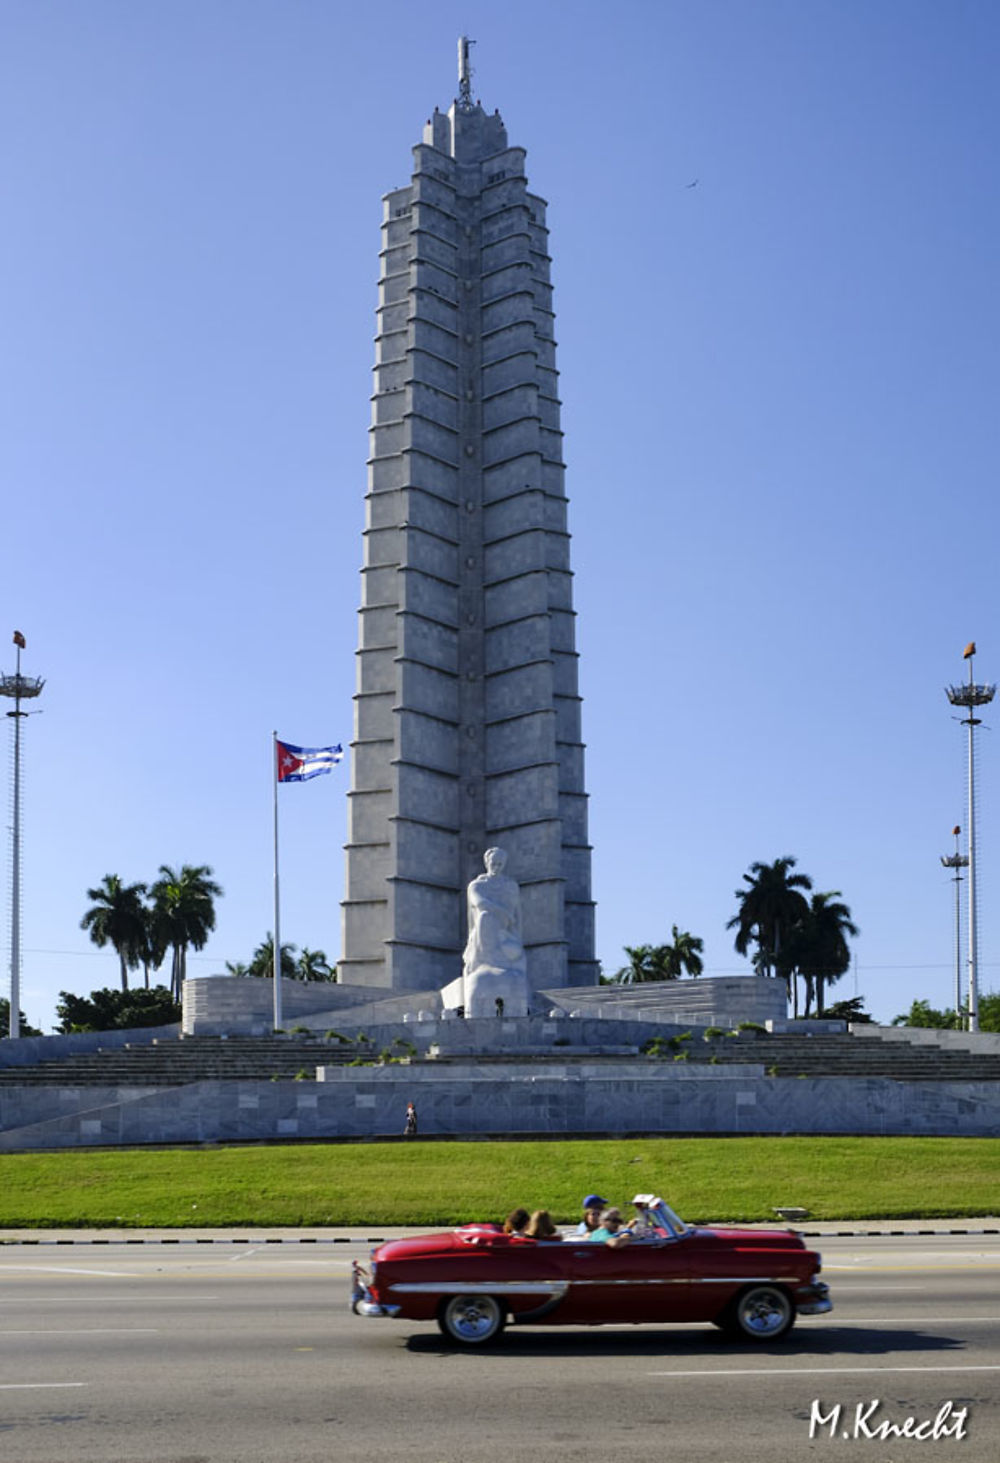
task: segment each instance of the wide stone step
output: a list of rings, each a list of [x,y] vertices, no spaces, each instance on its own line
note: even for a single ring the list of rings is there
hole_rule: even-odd
[[[780,1077],[890,1078],[899,1081],[1000,1082],[1000,1054],[941,1048],[907,1042],[904,1038],[859,1040],[850,1033],[806,1034],[745,1033],[704,1040],[697,1028],[690,1039],[673,1049],[668,1044],[659,1057],[641,1057],[634,1045],[602,1041],[601,1046],[536,1046],[487,1052],[448,1050],[445,1036],[438,1061],[445,1066],[468,1061],[482,1066],[524,1057],[541,1065],[615,1061],[635,1055],[639,1073],[647,1062],[670,1063],[677,1054],[689,1065],[751,1064]],[[376,1042],[345,1042],[318,1036],[174,1037],[72,1055],[31,1066],[0,1066],[0,1084],[67,1086],[177,1086],[200,1081],[225,1082],[312,1079],[317,1066],[337,1066],[378,1059],[380,1048]]]

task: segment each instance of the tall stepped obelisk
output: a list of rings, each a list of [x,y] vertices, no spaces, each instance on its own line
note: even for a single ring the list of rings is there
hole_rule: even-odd
[[[586,796],[545,202],[528,191],[522,148],[510,147],[500,114],[487,115],[471,95],[468,41],[459,42],[459,95],[447,113],[435,112],[414,152],[412,181],[385,197],[362,589],[343,922],[342,981],[409,991],[440,988],[459,976],[466,933],[465,891],[491,845],[508,851],[507,871],[520,885],[530,988],[597,983]]]

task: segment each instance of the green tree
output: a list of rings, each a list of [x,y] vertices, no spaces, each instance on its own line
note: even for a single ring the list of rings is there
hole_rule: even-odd
[[[760,975],[783,977],[791,995],[791,971],[784,954],[784,945],[793,927],[806,916],[809,907],[802,890],[812,890],[812,881],[807,875],[791,873],[798,860],[786,855],[769,864],[759,861],[752,863],[743,878],[748,887],[736,890],[734,896],[740,905],[737,913],[727,924],[726,929],[736,929],[735,948],[742,955],[747,956],[751,942],[758,946],[752,963]]]
[[[827,1019],[839,1019],[854,1023],[872,1023],[872,1017],[864,1009],[864,996],[858,996],[842,1000],[831,1004],[824,1013]]]
[[[253,952],[248,971],[249,975],[273,979],[274,967],[274,935],[269,931],[264,939]],[[294,944],[281,943],[281,978],[292,979],[296,978],[296,965],[294,954],[297,948]]]
[[[924,1028],[951,1029],[961,1029],[962,1023],[961,1016],[952,1009],[939,1010],[931,1008],[927,1000],[914,1000],[908,1013],[898,1015],[891,1021],[893,1026],[906,1026]]]
[[[223,895],[223,889],[211,878],[213,871],[209,866],[182,866],[178,872],[166,865],[160,865],[159,878],[150,891],[153,903],[151,924],[153,963],[159,967],[168,950],[172,953],[170,987],[174,1000],[180,1001],[186,973],[186,957],[189,946],[199,950],[203,948],[216,922],[214,900]]]
[[[323,950],[312,950],[303,946],[295,963],[295,978],[303,981],[316,982],[335,982],[337,978],[336,970],[331,965]]]
[[[673,923],[671,931],[671,942],[656,948],[655,964],[663,970],[665,974],[660,978],[673,979],[681,977],[685,972],[693,977],[702,974],[704,967],[702,957],[704,942],[700,937],[696,937],[685,931],[679,931],[677,925]]]
[[[622,984],[646,983],[677,979],[686,971],[692,975],[699,975],[704,967],[701,958],[703,941],[687,932],[680,932],[675,923],[672,927],[672,943],[623,947],[630,962],[616,973],[613,983]]]
[[[655,946],[641,945],[636,947],[624,947],[624,953],[629,957],[629,963],[618,970],[614,978],[616,984],[631,984],[654,980],[659,978],[655,973]]]
[[[8,1038],[10,1031],[10,1001],[6,998],[0,998],[0,1038]],[[43,1035],[41,1031],[28,1024],[23,1012],[19,1010],[20,1021],[19,1029],[22,1036],[28,1037]]]
[[[978,1009],[979,1026],[981,1031],[995,1033],[1000,1032],[1000,992],[991,992],[979,995],[977,1003]]]
[[[55,1010],[59,1021],[58,1031],[63,1034],[79,1031],[95,1032],[174,1024],[181,1020],[181,1007],[166,987],[161,985],[153,988],[119,992],[107,988],[91,992],[89,998],[62,991]]]
[[[950,1008],[939,1010],[932,1008],[927,1000],[914,1000],[909,1012],[896,1016],[891,1024],[895,1026],[927,1027],[942,1029],[966,1029],[967,1012],[964,1008],[959,1014]],[[1000,1033],[1000,992],[980,993],[977,1001],[979,1028],[981,1032]]]
[[[117,874],[106,874],[100,886],[86,890],[87,898],[96,902],[81,918],[81,928],[89,931],[91,939],[100,949],[110,944],[119,956],[122,992],[129,990],[128,973],[142,962],[148,945],[148,914],[143,900],[147,887],[143,882],[125,885]]]
[[[851,910],[841,900],[841,891],[813,893],[807,910],[791,931],[786,944],[785,955],[792,972],[802,976],[806,987],[805,1015],[809,1016],[814,996],[818,1015],[823,1016],[825,985],[842,977],[850,967],[851,954],[847,939],[857,937],[859,929],[851,920]]]
[[[238,977],[245,977],[251,974],[250,968],[246,963],[237,961],[238,962],[227,961],[225,964],[226,973],[231,976]]]
[[[135,952],[143,968],[143,985],[145,990],[150,990],[150,969],[158,969],[162,961],[162,955],[157,953],[155,932],[156,928],[156,912],[152,905],[146,903],[143,907],[143,929]]]

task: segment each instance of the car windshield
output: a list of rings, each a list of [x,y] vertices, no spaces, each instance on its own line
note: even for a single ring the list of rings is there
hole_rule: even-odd
[[[660,1196],[644,1195],[635,1195],[633,1200],[637,1213],[637,1217],[647,1216],[649,1223],[656,1228],[665,1231],[670,1237],[681,1237],[691,1232],[692,1226],[686,1224]]]

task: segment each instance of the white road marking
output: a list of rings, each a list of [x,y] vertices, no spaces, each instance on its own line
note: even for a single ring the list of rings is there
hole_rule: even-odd
[[[939,1253],[929,1252],[908,1257],[905,1262],[893,1264],[871,1263],[872,1257],[860,1256],[853,1260],[823,1260],[823,1271],[842,1271],[850,1273],[870,1273],[944,1271],[973,1268],[997,1268],[1000,1255],[996,1253],[980,1254],[962,1252],[943,1259]],[[937,1263],[927,1263],[932,1257]]]
[[[776,1368],[710,1369],[658,1372],[649,1372],[647,1376],[670,1378],[758,1376],[769,1377],[780,1375],[815,1375],[903,1373],[925,1373],[936,1375],[940,1373],[993,1372],[1000,1371],[1000,1364],[993,1365],[941,1366],[931,1364],[923,1366],[880,1366]]]
[[[55,1382],[53,1383],[36,1383],[0,1384],[0,1390],[19,1390],[52,1389],[81,1388],[90,1384],[79,1382]]]
[[[855,1292],[868,1294],[874,1291],[888,1291],[894,1295],[903,1292],[926,1292],[931,1288],[926,1285],[900,1285],[890,1282],[882,1284],[873,1284],[855,1285],[838,1281],[836,1288],[837,1296],[847,1293]]]
[[[80,1335],[103,1334],[159,1334],[159,1328],[65,1328],[45,1329],[41,1328],[23,1329],[12,1329],[4,1327],[0,1337],[15,1336]]]
[[[940,1316],[924,1317],[905,1315],[897,1315],[889,1317],[880,1317],[830,1320],[830,1315],[826,1314],[822,1319],[833,1326],[862,1326],[891,1325],[897,1328],[914,1325],[956,1325],[972,1323],[995,1323],[1000,1321],[1000,1316],[980,1316],[968,1314],[954,1317],[944,1317]]]
[[[42,1273],[49,1274],[71,1274],[93,1276],[104,1278],[142,1278],[141,1272],[122,1272],[105,1269],[84,1268],[56,1265],[3,1265],[3,1271]]]
[[[176,1297],[166,1292],[145,1294],[130,1292],[104,1295],[96,1294],[91,1288],[86,1291],[66,1296],[40,1295],[24,1296],[0,1295],[0,1308],[7,1306],[24,1308],[28,1303],[32,1307],[42,1304],[70,1304],[82,1302],[89,1306],[96,1304],[111,1305],[123,1303],[175,1303]],[[187,1295],[183,1296],[183,1301],[219,1301],[219,1295]]]
[[[259,1259],[263,1254],[267,1261],[276,1261],[275,1273],[286,1273],[295,1268],[319,1268],[329,1272],[331,1268],[348,1270],[352,1263],[349,1259],[337,1260],[321,1255],[302,1258],[295,1257],[275,1256],[272,1251],[252,1250],[229,1257],[225,1263],[229,1266],[241,1261]]]

